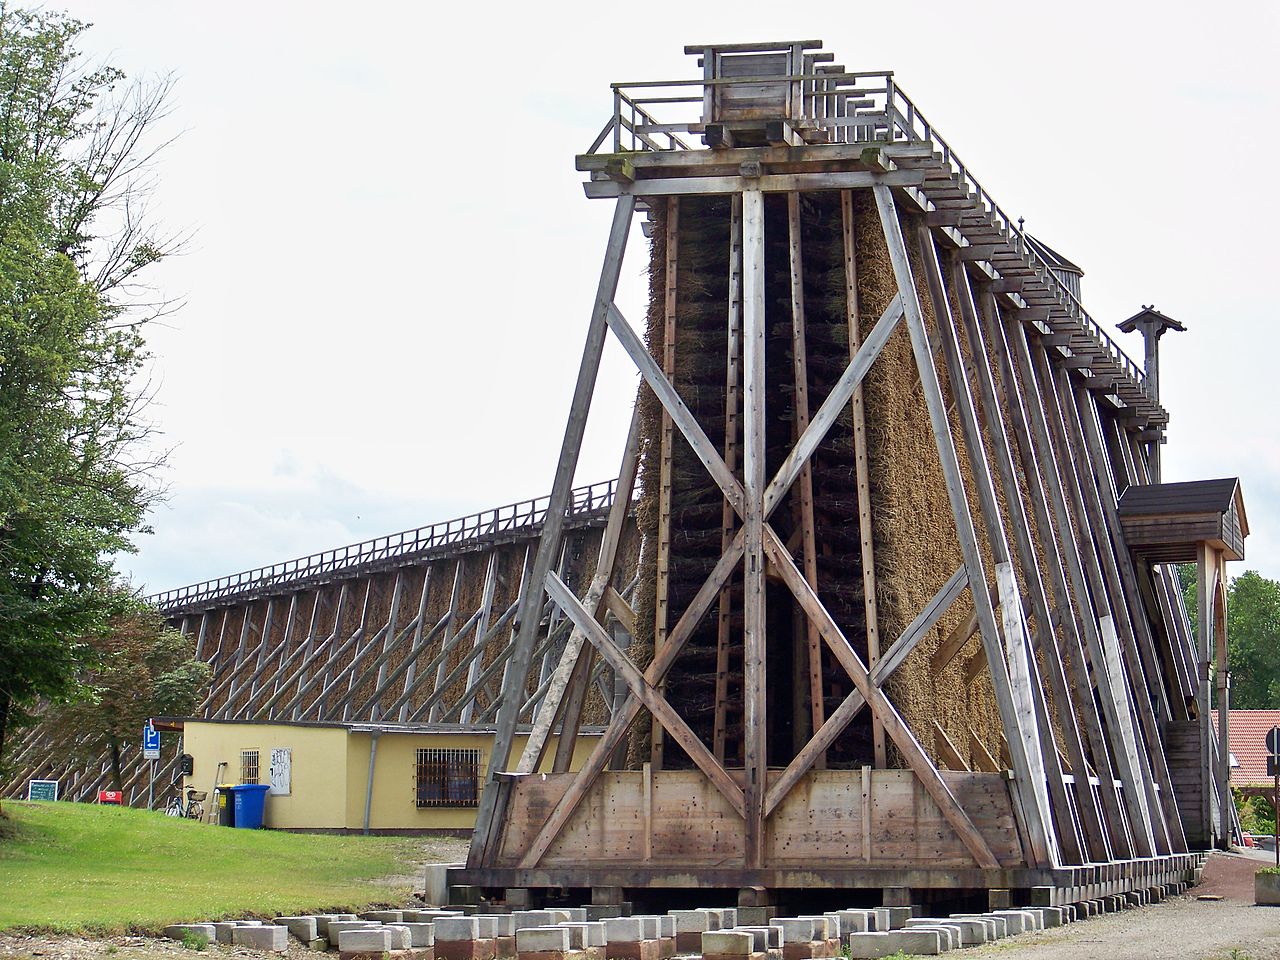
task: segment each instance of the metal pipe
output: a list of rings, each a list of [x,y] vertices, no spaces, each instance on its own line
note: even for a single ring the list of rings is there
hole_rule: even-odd
[[[370,832],[371,809],[377,746],[380,733],[379,729],[370,730],[371,741],[365,804],[363,826],[363,835],[368,836]]]

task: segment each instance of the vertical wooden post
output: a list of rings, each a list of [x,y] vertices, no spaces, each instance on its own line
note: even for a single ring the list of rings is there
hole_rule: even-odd
[[[871,512],[869,472],[863,386],[860,382],[855,388],[851,400],[854,437],[855,465],[864,603],[868,652],[868,669],[873,670],[880,657],[874,552],[874,540]],[[856,252],[856,233],[852,191],[841,191],[843,243],[849,339],[849,356],[852,361],[861,346],[860,313]],[[874,764],[882,770],[886,765],[886,745],[884,728],[879,716],[873,713],[872,720]]]
[[[793,441],[798,440],[809,425],[809,411],[802,238],[799,193],[792,191],[787,194],[794,387]],[[822,655],[822,641],[816,624],[801,616],[806,628],[806,656],[809,710],[807,732],[800,730],[799,749],[812,733],[820,729],[825,719]],[[798,482],[798,505],[802,550],[802,568],[806,579],[816,592],[818,585],[813,482],[811,461],[805,461]],[[814,765],[818,768],[825,767],[825,754]],[[798,692],[802,685],[797,681]]]
[[[1212,732],[1210,682],[1210,666],[1214,647],[1213,628],[1213,605],[1215,590],[1216,566],[1213,562],[1211,547],[1206,543],[1200,543],[1197,549],[1197,706],[1200,738],[1201,796],[1203,835],[1206,846],[1214,845],[1215,824],[1213,816],[1213,804],[1215,780],[1211,747]]]
[[[765,414],[765,334],[764,200],[761,190],[746,190],[743,197],[744,484],[746,507],[744,519],[744,741],[746,838],[745,863],[749,869],[763,864],[765,837],[764,806],[767,766],[765,602],[763,531],[763,499],[766,463]]]
[[[671,524],[672,466],[674,426],[670,413],[663,406],[660,430],[658,520],[656,562],[654,656],[659,653],[666,640],[668,628]],[[679,235],[679,197],[667,197],[665,224],[663,373],[674,384],[676,348]],[[655,770],[663,769],[664,733],[662,726],[654,722],[651,735],[651,762]]]
[[[537,636],[547,574],[561,541],[568,501],[608,328],[606,319],[613,302],[635,206],[635,197],[628,195],[618,198],[568,420],[537,551],[526,590],[521,594],[516,640],[503,677],[502,706],[498,713],[494,742],[467,863],[475,868],[486,862],[486,853],[496,851],[502,815],[498,774],[508,763],[523,697],[518,694],[524,689]]]
[[[1213,618],[1216,664],[1217,707],[1218,725],[1218,771],[1217,786],[1219,794],[1219,846],[1225,850],[1230,849],[1233,801],[1230,786],[1230,748],[1229,739],[1230,679],[1228,667],[1226,604],[1226,575],[1224,554],[1214,547],[1212,554],[1216,570]]]
[[[742,254],[742,195],[734,194],[731,199],[725,411],[724,461],[731,473],[737,469],[737,439],[739,416],[741,365]],[[720,592],[718,600],[715,705],[713,724],[713,754],[719,762],[725,762],[728,701],[729,655],[731,642],[732,590],[727,584]],[[737,513],[726,497],[722,505],[722,530],[721,553],[727,551],[736,531]]]

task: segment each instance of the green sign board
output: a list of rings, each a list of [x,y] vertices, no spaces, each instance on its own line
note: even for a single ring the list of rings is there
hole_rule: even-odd
[[[58,780],[36,780],[29,780],[27,799],[31,801],[56,801],[58,797]]]

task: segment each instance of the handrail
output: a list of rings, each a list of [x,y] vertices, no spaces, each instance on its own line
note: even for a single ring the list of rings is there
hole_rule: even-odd
[[[408,558],[447,546],[457,546],[488,537],[536,528],[544,522],[550,497],[543,496],[305,556],[150,595],[145,599],[163,612],[255,593],[320,576],[330,577],[353,571],[372,563]],[[601,514],[611,506],[616,492],[616,479],[575,488],[571,492],[567,517],[578,518]]]
[[[1028,243],[1020,225],[1009,217],[898,85],[892,71],[828,71],[819,67],[811,71],[764,76],[697,78],[612,83],[614,116],[587,152],[597,153],[611,137],[613,153],[695,149],[676,135],[704,132],[703,106],[714,92],[737,86],[768,84],[794,84],[800,89],[799,124],[826,131],[826,143],[920,143],[930,145],[956,177],[960,186],[991,216],[993,226],[1027,261],[1028,266],[1042,274],[1041,278],[1069,316],[1076,320],[1126,376],[1140,388],[1145,386],[1145,372],[1083,307],[1078,299]],[[673,112],[672,120],[660,120],[644,107],[652,105]],[[654,138],[666,138],[665,146]]]

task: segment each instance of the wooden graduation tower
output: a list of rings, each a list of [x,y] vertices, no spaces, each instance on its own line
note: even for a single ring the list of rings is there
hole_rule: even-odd
[[[614,217],[543,534],[522,604],[489,773],[467,866],[452,881],[489,888],[718,888],[728,891],[864,888],[889,898],[1010,889],[1016,898],[1058,902],[1189,879],[1188,817],[1201,838],[1212,834],[1209,809],[1182,800],[1164,743],[1168,725],[1200,723],[1200,662],[1171,569],[1129,550],[1117,507],[1125,488],[1144,483],[1167,418],[1140,371],[1078,303],[1078,269],[1032,238],[1002,211],[886,72],[849,72],[811,41],[687,48],[703,69],[698,80],[614,84],[614,115],[579,164],[588,197],[613,200]],[[553,569],[603,345],[612,335],[644,376],[596,571],[579,596]],[[520,692],[539,682],[529,668],[546,597],[574,623],[522,755],[512,753]],[[595,657],[604,660],[626,690],[582,770],[568,771]],[[651,307],[638,330],[613,302],[626,244],[639,211],[651,240]],[[617,548],[632,504],[644,539],[634,602],[623,600]],[[552,774],[535,774],[554,730],[561,730]]]

